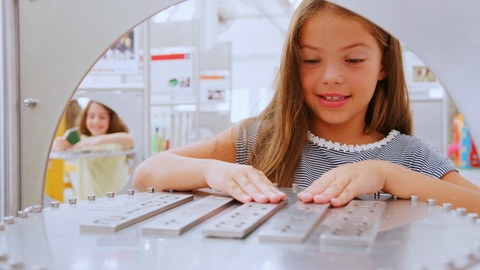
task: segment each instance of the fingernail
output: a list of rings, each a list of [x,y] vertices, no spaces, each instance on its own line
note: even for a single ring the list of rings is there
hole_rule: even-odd
[[[317,202],[323,202],[325,200],[325,196],[323,194],[319,194],[314,196],[314,201]]]

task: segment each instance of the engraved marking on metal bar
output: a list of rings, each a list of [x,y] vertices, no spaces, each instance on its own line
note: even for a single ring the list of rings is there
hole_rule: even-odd
[[[330,204],[308,204],[298,201],[287,209],[285,212],[280,213],[268,221],[259,233],[259,240],[274,241],[299,242],[304,241],[310,234],[329,208]]]
[[[196,201],[180,209],[176,209],[149,223],[142,227],[142,233],[160,234],[169,235],[179,235],[228,207],[228,205],[235,199],[229,197],[216,196],[212,195]]]
[[[283,201],[277,204],[269,203],[271,204],[265,204],[252,202],[246,203],[236,209],[233,212],[219,218],[202,231],[204,235],[208,237],[231,238],[244,238],[259,226],[277,211],[283,207],[287,201]]]
[[[370,201],[352,200],[332,222],[330,228],[320,234],[320,244],[328,246],[340,246],[360,248],[366,248],[372,245],[375,239],[381,224],[380,220],[386,207],[386,202],[382,201]]]
[[[124,209],[116,210],[102,218],[98,218],[90,222],[81,224],[80,227],[81,231],[103,231],[114,232],[139,222],[160,213],[192,200],[194,195],[167,193],[169,194],[164,194],[141,203],[130,206]]]

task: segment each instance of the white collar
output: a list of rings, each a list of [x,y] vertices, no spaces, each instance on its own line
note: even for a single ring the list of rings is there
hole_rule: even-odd
[[[395,136],[400,133],[396,130],[391,130],[387,136],[380,141],[368,144],[360,145],[353,145],[341,144],[337,142],[327,141],[323,138],[319,138],[310,131],[308,131],[308,140],[313,143],[321,147],[334,150],[353,153],[356,152],[358,153],[364,151],[371,150],[376,148],[380,148],[390,142]]]

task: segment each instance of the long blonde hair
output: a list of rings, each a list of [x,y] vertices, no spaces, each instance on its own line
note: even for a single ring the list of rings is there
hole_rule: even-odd
[[[297,9],[294,15],[288,31],[282,54],[279,72],[276,81],[276,89],[272,100],[259,116],[250,118],[242,122],[241,127],[245,128],[252,122],[261,121],[256,144],[249,156],[248,163],[254,167],[264,172],[269,179],[282,187],[290,186],[301,154],[306,142],[311,115],[308,108],[304,102],[299,72],[299,65],[302,59],[299,47],[299,37],[302,27],[308,19],[322,12],[327,12],[357,20],[365,25],[370,32],[377,40],[383,51],[383,66],[386,72],[386,78],[377,83],[376,89],[366,113],[364,132],[369,133],[376,131],[386,135],[390,130],[395,129],[405,134],[411,135],[412,131],[411,113],[409,109],[409,100],[403,70],[402,54],[400,42],[382,29],[366,19],[348,10],[326,1],[318,0],[304,0]]]

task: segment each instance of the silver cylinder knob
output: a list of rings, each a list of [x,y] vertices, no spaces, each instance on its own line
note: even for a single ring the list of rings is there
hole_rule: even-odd
[[[41,205],[34,205],[33,208],[33,212],[36,213],[41,213],[43,210],[43,206]]]
[[[35,99],[31,98],[27,98],[23,100],[23,105],[26,107],[30,108],[34,108],[37,104],[38,101]]]
[[[443,203],[442,205],[442,209],[446,211],[450,211],[452,207],[452,204],[450,203]]]
[[[28,213],[23,211],[17,211],[17,216],[20,218],[26,218],[28,217]]]
[[[53,201],[50,203],[50,207],[53,208],[59,208],[60,204],[60,202],[58,201]]]
[[[467,215],[468,219],[472,222],[476,222],[476,221],[478,218],[478,214],[476,213],[468,213]]]
[[[465,216],[467,211],[466,208],[458,207],[460,208],[456,208],[456,214],[459,216]]]
[[[4,216],[3,222],[4,220],[4,224],[14,224],[15,222],[15,217],[13,216],[6,216],[5,218]]]
[[[126,193],[127,191],[127,195],[134,195],[134,189],[127,189]]]
[[[147,189],[147,193],[154,193],[154,188],[152,187],[148,187]]]

